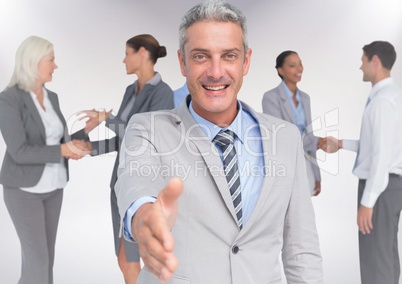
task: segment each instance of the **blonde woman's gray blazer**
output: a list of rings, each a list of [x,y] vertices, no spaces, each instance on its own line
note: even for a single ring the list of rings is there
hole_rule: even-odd
[[[43,124],[39,113],[29,92],[24,91],[16,86],[4,90],[0,95],[0,129],[6,145],[6,150],[0,174],[0,183],[5,187],[12,188],[31,187],[37,184],[41,177],[46,163],[60,163],[61,153],[60,145],[46,145],[46,137],[45,128]],[[70,137],[67,131],[66,122],[61,112],[58,99],[57,94],[47,89],[49,99],[55,111],[59,117],[65,129],[65,134],[59,143],[64,143],[73,139],[88,139],[83,130],[78,131]],[[68,175],[68,160],[64,160]]]

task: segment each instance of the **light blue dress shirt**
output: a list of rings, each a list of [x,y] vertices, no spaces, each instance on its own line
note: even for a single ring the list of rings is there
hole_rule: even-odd
[[[304,108],[301,100],[301,96],[299,91],[297,88],[296,95],[296,99],[298,103],[298,104],[297,108],[293,102],[293,94],[289,89],[283,80],[281,84],[282,84],[289,99],[289,102],[291,106],[291,108],[294,114],[296,125],[299,129],[300,133],[303,134],[307,125],[306,124],[306,120]]]
[[[174,90],[174,106],[175,108],[179,106],[183,101],[189,93],[189,91],[185,82],[184,85],[180,88],[176,90]]]
[[[257,202],[262,186],[265,174],[262,142],[260,129],[257,120],[248,111],[244,110],[240,102],[238,102],[239,110],[235,119],[229,127],[223,129],[198,115],[194,110],[190,102],[189,110],[192,116],[208,138],[212,141],[219,132],[228,129],[232,130],[236,134],[235,143],[235,148],[237,153],[240,176],[242,200],[242,209],[243,225],[245,226],[253,211]],[[153,202],[157,199],[153,196],[140,198],[133,203],[127,210],[124,222],[124,233],[127,238],[133,239],[131,232],[131,219],[140,206],[146,203]],[[216,146],[218,150],[222,155],[220,147]]]
[[[255,207],[262,185],[265,173],[264,168],[263,150],[260,129],[257,121],[250,113],[244,110],[239,101],[239,110],[235,119],[229,127],[225,128],[221,128],[198,115],[190,104],[189,110],[194,119],[201,128],[211,142],[219,132],[228,129],[232,130],[237,135],[234,142],[238,160],[238,166],[240,174],[241,191],[242,199],[242,210],[243,224],[245,226]],[[221,148],[215,145],[221,155],[222,155]]]

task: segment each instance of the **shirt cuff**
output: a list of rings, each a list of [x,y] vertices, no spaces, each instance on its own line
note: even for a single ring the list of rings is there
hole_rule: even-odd
[[[343,139],[342,142],[343,149],[356,152],[358,151],[359,141],[360,140],[355,140]]]
[[[361,198],[360,204],[364,206],[369,208],[373,208],[376,202],[379,197],[380,196],[376,193],[370,193],[365,189],[363,193],[362,200]]]
[[[131,230],[131,222],[132,218],[139,208],[143,205],[147,203],[153,203],[156,201],[156,197],[148,196],[146,197],[142,197],[133,202],[127,210],[124,219],[124,236],[126,239],[134,241]]]

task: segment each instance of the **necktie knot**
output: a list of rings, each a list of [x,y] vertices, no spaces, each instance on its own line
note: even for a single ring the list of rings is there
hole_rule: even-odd
[[[234,141],[235,135],[233,131],[227,129],[227,130],[219,132],[214,138],[213,141],[222,147],[223,147],[235,144],[234,143]]]

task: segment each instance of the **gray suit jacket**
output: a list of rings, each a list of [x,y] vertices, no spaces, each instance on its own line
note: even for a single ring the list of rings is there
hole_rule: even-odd
[[[46,136],[45,129],[40,116],[30,94],[15,86],[5,90],[0,93],[0,129],[7,148],[5,154],[0,174],[0,183],[7,187],[15,188],[24,187],[30,187],[36,185],[41,177],[46,163],[59,163],[61,156],[60,145],[46,145]],[[49,99],[55,111],[59,117],[65,129],[65,134],[59,143],[64,143],[72,139],[88,139],[83,130],[78,131],[70,137],[66,127],[66,122],[61,112],[58,99],[57,94],[47,89]],[[68,175],[68,162],[65,158],[65,163]]]
[[[156,85],[146,84],[141,92],[137,97],[128,117],[130,118],[133,114],[151,111],[170,109],[174,108],[173,97],[173,91],[167,84],[161,81]],[[130,98],[134,94],[135,83],[127,86],[124,96],[118,112],[116,116],[111,115],[106,121],[106,126],[114,132],[115,132],[116,136],[110,139],[99,141],[91,141],[93,149],[91,155],[94,156],[115,151],[119,152],[122,139],[123,139],[127,123],[120,118],[123,111]],[[119,154],[118,154],[115,161],[110,184],[111,189],[113,189],[116,182]]]
[[[295,124],[296,123],[295,118],[293,112],[291,108],[290,102],[285,90],[281,84],[279,86],[273,89],[266,92],[263,97],[262,104],[262,108],[264,113],[271,115]],[[302,104],[304,108],[307,128],[306,129],[306,134],[303,135],[303,145],[305,153],[313,157],[313,168],[314,176],[316,181],[321,181],[320,170],[316,162],[316,153],[317,149],[318,137],[314,136],[312,126],[311,109],[311,105],[309,95],[299,90],[300,92]]]
[[[281,283],[281,268],[278,258],[281,251],[288,283],[303,283],[314,284],[323,283],[322,262],[309,190],[299,131],[294,125],[270,116],[256,113],[243,103],[243,108],[251,112],[259,122],[262,135],[266,173],[260,195],[252,215],[241,231],[238,227],[234,209],[226,179],[221,170],[222,163],[215,147],[189,113],[188,98],[180,107],[170,111],[163,111],[134,115],[130,121],[121,148],[117,182],[115,188],[121,216],[125,215],[127,209],[135,199],[146,196],[157,196],[160,189],[164,188],[168,180],[175,176],[181,177],[184,183],[184,191],[179,200],[178,216],[173,232],[175,243],[174,251],[180,263],[173,279],[168,283],[181,284],[229,283],[242,284]],[[139,277],[138,283],[145,284],[161,283],[144,267]]]

